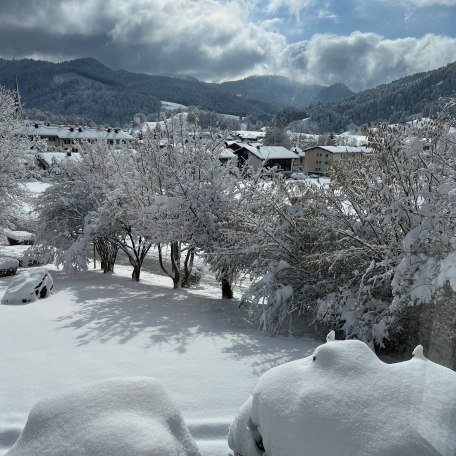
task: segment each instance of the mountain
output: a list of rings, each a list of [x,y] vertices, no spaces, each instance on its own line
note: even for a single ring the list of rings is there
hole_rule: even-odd
[[[189,106],[194,105],[206,110],[244,116],[250,113],[260,116],[270,117],[276,110],[272,105],[261,101],[242,99],[224,90],[220,85],[206,83],[190,78],[177,78],[134,73],[123,70],[114,71],[93,58],[84,58],[56,64],[48,62],[25,59],[17,60],[8,60],[0,59],[0,84],[11,89],[15,89],[15,78],[18,78],[24,108],[33,108],[59,115],[74,115],[100,123],[123,124],[130,121],[135,113],[157,113],[160,109],[160,100],[165,100]]]
[[[324,101],[333,101],[343,99],[354,94],[349,88],[342,84],[335,84],[329,87],[316,84],[311,85],[307,84],[302,84],[285,77],[279,76],[252,76],[241,80],[224,82],[220,84],[224,89],[240,98],[247,100],[258,100],[272,105],[277,109],[287,106],[305,107],[315,102]]]
[[[321,103],[343,100],[348,98],[355,94],[345,85],[340,83],[336,83],[328,87],[326,87],[319,91],[319,93],[314,97],[313,102],[323,102]]]
[[[362,125],[373,122],[401,123],[419,116],[434,116],[439,109],[440,98],[456,97],[456,61],[442,68],[405,77],[395,81],[359,93],[340,101],[318,104],[313,105],[295,114],[294,120],[299,113],[301,119],[306,119],[305,125],[312,125],[314,132],[340,132],[345,131],[352,125]],[[285,114],[278,113],[279,117]]]

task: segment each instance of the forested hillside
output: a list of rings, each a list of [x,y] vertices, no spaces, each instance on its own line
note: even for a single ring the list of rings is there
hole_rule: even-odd
[[[254,99],[268,103],[279,109],[285,106],[292,106],[303,107],[319,101],[334,101],[346,98],[354,94],[345,84],[335,84],[329,87],[316,84],[302,84],[285,77],[277,76],[253,76],[241,80],[225,82],[221,84],[223,88],[239,97],[249,100]]]
[[[101,124],[122,125],[131,121],[134,114],[141,112],[147,115],[160,112],[160,99],[188,106],[197,106],[204,110],[241,116],[248,116],[249,123],[264,125],[275,113],[284,126],[293,122],[293,130],[305,132],[339,132],[347,130],[350,126],[382,121],[396,123],[407,121],[411,116],[432,116],[438,108],[440,98],[456,95],[456,62],[439,69],[409,76],[387,84],[355,94],[343,84],[335,84],[329,87],[318,85],[303,85],[281,76],[257,76],[219,84],[202,82],[192,78],[157,76],[134,73],[122,70],[115,71],[92,58],[68,61],[58,64],[42,61],[26,60],[0,60],[0,84],[14,90],[17,76],[24,106],[33,115],[36,109],[57,115],[75,116]]]
[[[443,97],[454,97],[456,93],[456,61],[444,67],[431,71],[413,75],[359,93],[341,101],[314,105],[300,112],[295,112],[295,119],[298,114],[300,119],[310,118],[310,122],[306,121],[306,125],[312,125],[320,132],[341,132],[347,130],[352,124],[359,125],[382,121],[390,123],[399,123],[407,121],[413,116],[423,116],[432,117],[439,109],[439,99]]]
[[[155,113],[160,110],[160,99],[187,105],[195,105],[207,110],[245,116],[249,113],[269,116],[276,110],[268,104],[251,100],[243,100],[223,90],[217,85],[187,79],[132,73],[124,70],[114,71],[94,59],[88,58],[64,62],[57,64],[26,59],[13,61],[0,59],[0,84],[11,89],[15,88],[16,75],[19,82],[24,108],[34,108],[56,114],[80,116],[98,123],[123,124],[131,120],[135,113],[142,112],[146,114]]]

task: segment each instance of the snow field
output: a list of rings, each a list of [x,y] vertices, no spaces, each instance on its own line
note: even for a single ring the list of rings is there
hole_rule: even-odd
[[[53,296],[24,306],[0,306],[0,455],[5,454],[23,429],[29,412],[38,400],[80,385],[113,377],[147,376],[157,379],[164,387],[182,414],[203,455],[226,456],[228,427],[239,407],[251,393],[259,375],[275,365],[311,354],[319,342],[308,338],[263,337],[246,321],[236,302],[219,299],[220,291],[212,286],[193,290],[173,290],[170,279],[143,271],[140,284],[131,281],[131,267],[116,266],[114,276],[92,271],[71,276],[50,268],[54,281]],[[0,278],[0,300],[12,278]],[[2,246],[2,255],[11,248]]]

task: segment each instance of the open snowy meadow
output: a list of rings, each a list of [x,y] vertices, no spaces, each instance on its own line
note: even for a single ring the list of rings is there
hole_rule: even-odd
[[[25,424],[29,412],[38,400],[71,387],[111,377],[148,376],[156,378],[165,388],[181,412],[203,455],[228,455],[227,435],[230,423],[245,400],[249,397],[260,375],[275,365],[310,355],[320,342],[309,338],[261,337],[255,328],[245,321],[236,301],[222,300],[218,289],[208,285],[192,290],[173,290],[171,280],[145,271],[139,284],[130,280],[131,268],[116,265],[116,273],[110,276],[95,270],[70,276],[61,271],[51,269],[54,285],[53,293],[49,298],[18,306],[0,305],[0,454],[5,454],[19,436]],[[13,277],[0,278],[0,300]],[[10,253],[18,247],[0,246],[2,256]]]

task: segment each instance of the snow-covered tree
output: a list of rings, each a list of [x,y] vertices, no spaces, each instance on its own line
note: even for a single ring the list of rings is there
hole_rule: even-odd
[[[158,246],[159,262],[163,270],[173,281],[174,287],[188,286],[195,254],[199,252],[211,252],[216,241],[219,226],[224,218],[228,207],[234,202],[237,189],[237,168],[228,164],[222,164],[219,158],[225,136],[218,131],[202,133],[197,124],[190,132],[185,127],[182,119],[170,119],[162,129],[159,125],[156,130],[144,136],[142,143],[138,145],[138,159],[139,182],[148,184],[144,189],[150,197],[151,205],[147,211],[146,230]],[[167,249],[170,254],[167,262],[164,254]]]
[[[377,346],[387,344],[394,349],[405,348],[403,342],[420,336],[421,314],[425,309],[431,319],[436,317],[439,296],[446,296],[454,290],[456,212],[454,196],[455,190],[455,139],[445,122],[426,122],[425,128],[378,126],[370,132],[371,154],[334,161],[329,186],[307,182],[286,183],[278,179],[252,186],[244,218],[251,228],[249,244],[256,246],[256,252],[250,249],[251,263],[245,268],[255,280],[245,296],[253,317],[258,319],[261,329],[273,334],[291,318],[306,316],[311,321],[337,329],[347,338],[358,338]],[[440,318],[439,323],[453,339],[456,334],[454,311],[446,306],[446,323]]]
[[[47,189],[40,198],[37,205],[38,216],[37,233],[37,240],[40,244],[57,249],[57,260],[69,268],[84,269],[88,264],[89,245],[92,241],[101,260],[101,266],[104,272],[112,272],[117,254],[118,247],[105,236],[95,231],[92,220],[94,214],[102,205],[108,193],[113,190],[111,176],[118,169],[110,159],[110,152],[106,144],[101,143],[91,144],[81,144],[81,158],[61,163],[60,171],[54,178],[52,185]]]
[[[20,118],[19,107],[15,94],[0,86],[0,202],[0,225],[11,225],[11,219],[25,194],[25,189],[23,185],[23,181],[26,176],[29,164],[33,157],[30,152],[33,143],[25,134],[24,125]]]

